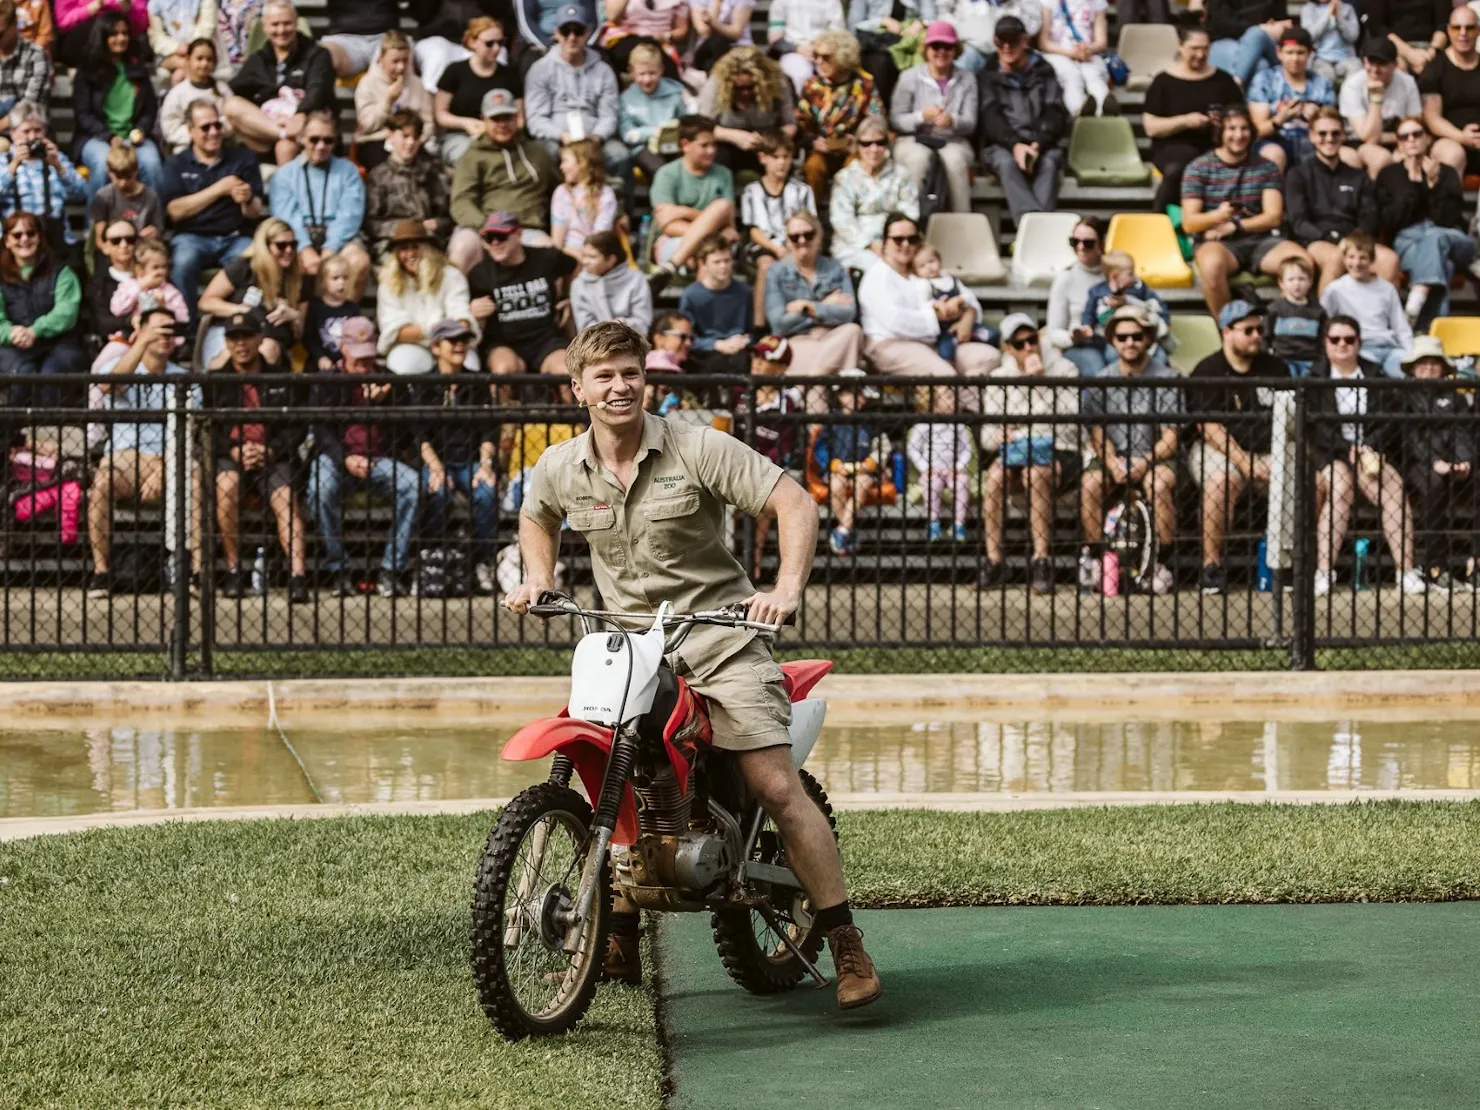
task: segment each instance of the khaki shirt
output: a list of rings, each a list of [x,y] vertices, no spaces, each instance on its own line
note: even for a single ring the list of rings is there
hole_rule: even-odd
[[[550,532],[564,519],[589,542],[596,584],[607,608],[653,614],[665,600],[679,613],[713,609],[748,599],[755,591],[744,570],[724,541],[724,515],[731,505],[753,516],[761,513],[783,470],[729,434],[646,414],[631,487],[625,490],[613,474],[596,459],[590,431],[545,450],[526,483],[522,514]],[[697,626],[677,652],[695,675],[703,678],[755,637],[755,632]]]

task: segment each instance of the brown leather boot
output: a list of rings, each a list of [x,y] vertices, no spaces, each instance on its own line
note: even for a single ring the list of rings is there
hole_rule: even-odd
[[[854,925],[845,925],[831,930],[827,936],[836,971],[836,985],[839,1008],[845,1010],[867,1005],[877,1000],[882,994],[881,982],[873,962],[863,947],[861,931]]]
[[[614,935],[610,936],[602,972],[602,982],[617,982],[632,986],[640,986],[642,982],[642,973],[640,937],[636,935]]]

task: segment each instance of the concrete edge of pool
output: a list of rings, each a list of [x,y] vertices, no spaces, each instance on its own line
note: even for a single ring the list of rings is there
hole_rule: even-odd
[[[972,793],[843,793],[830,797],[835,808],[846,810],[911,809],[968,812],[999,812],[1107,806],[1208,804],[1215,803],[1344,804],[1359,801],[1401,800],[1412,801],[1480,801],[1480,789],[1372,789],[1368,790],[1176,791],[1161,792],[1105,791],[982,794]],[[50,817],[0,818],[0,842],[104,828],[126,828],[180,821],[208,821],[319,818],[355,816],[466,814],[500,806],[508,800],[500,797],[360,804],[308,804],[117,811]]]
[[[943,711],[951,715],[1052,717],[1170,719],[1244,712],[1289,719],[1385,714],[1398,716],[1480,714],[1480,685],[1472,671],[1368,671],[1007,675],[830,675],[818,691],[829,700],[832,723],[878,723],[882,714],[897,721]],[[250,723],[266,719],[274,702],[281,721],[294,724],[355,719],[348,714],[379,713],[403,719],[408,726],[529,717],[550,712],[563,702],[569,685],[566,678],[488,677],[166,683],[136,682],[52,682],[0,684],[0,710],[8,728],[56,727],[59,721],[106,723],[167,717],[194,725]]]

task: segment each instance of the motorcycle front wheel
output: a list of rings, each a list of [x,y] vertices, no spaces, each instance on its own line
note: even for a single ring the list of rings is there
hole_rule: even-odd
[[[576,905],[593,816],[589,804],[574,790],[546,782],[523,791],[507,805],[491,831],[477,869],[472,907],[472,966],[481,1009],[506,1040],[567,1032],[579,1022],[590,1006],[600,975],[610,926],[610,867],[603,862],[589,920],[584,925],[574,953],[565,952],[564,918]]]

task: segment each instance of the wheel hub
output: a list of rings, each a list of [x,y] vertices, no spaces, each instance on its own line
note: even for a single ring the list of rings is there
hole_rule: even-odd
[[[556,884],[548,888],[540,901],[538,922],[541,940],[551,952],[561,952],[570,923],[574,905],[569,891],[564,885]]]

